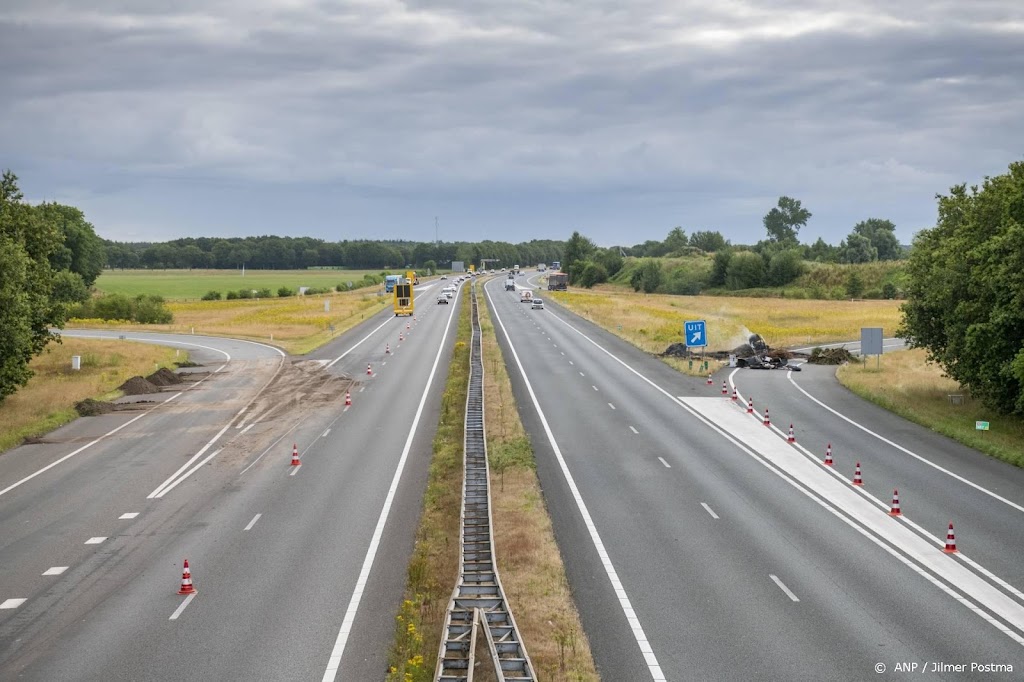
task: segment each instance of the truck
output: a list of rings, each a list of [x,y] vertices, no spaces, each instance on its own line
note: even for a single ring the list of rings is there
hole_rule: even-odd
[[[544,263],[540,263],[537,267],[538,272],[545,272],[546,270],[546,264]]]
[[[402,275],[385,275],[385,293],[392,293],[396,285],[402,283],[403,279]]]
[[[395,316],[404,315],[410,316],[414,315],[413,287],[413,283],[405,280],[394,285],[393,309]]]
[[[512,270],[515,275],[519,275],[520,268],[519,264],[514,264],[513,269],[514,270]]]
[[[515,280],[511,277],[506,279],[504,287],[506,291],[515,291],[516,287]]]
[[[560,261],[556,261],[558,260],[552,262],[551,266],[554,271],[559,271],[560,269]]]
[[[547,289],[550,291],[567,291],[568,274],[560,272],[553,272],[548,275],[548,282]]]

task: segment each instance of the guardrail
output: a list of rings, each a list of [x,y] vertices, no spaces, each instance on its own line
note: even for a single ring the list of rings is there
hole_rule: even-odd
[[[465,415],[464,452],[464,477],[460,529],[460,567],[457,583],[445,615],[445,632],[440,645],[434,678],[436,682],[472,682],[477,660],[478,640],[481,635],[485,638],[478,646],[488,654],[497,682],[534,682],[537,678],[503,591],[493,551],[491,506],[484,415],[482,350],[476,287],[473,282],[471,292],[472,332],[470,354],[470,375]]]

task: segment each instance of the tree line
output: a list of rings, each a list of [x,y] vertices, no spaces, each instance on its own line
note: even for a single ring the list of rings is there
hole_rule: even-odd
[[[324,267],[356,269],[401,269],[407,267],[426,269],[449,268],[453,261],[478,264],[482,258],[495,259],[498,267],[545,263],[560,260],[565,243],[553,240],[534,240],[516,244],[486,240],[479,242],[423,242],[384,240],[346,240],[334,242],[308,237],[282,237],[269,235],[237,238],[185,238],[159,243],[132,243],[105,241],[106,264],[111,268],[188,269],[281,269],[285,270]]]

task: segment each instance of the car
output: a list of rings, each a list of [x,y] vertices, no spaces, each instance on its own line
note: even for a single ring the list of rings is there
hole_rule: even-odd
[[[446,280],[448,279],[447,275],[442,274],[440,277],[441,280]]]
[[[542,309],[544,308],[543,304],[543,300],[539,298],[532,298],[531,309]]]
[[[449,296],[445,294],[442,294],[437,297],[437,304],[448,304],[449,302]]]

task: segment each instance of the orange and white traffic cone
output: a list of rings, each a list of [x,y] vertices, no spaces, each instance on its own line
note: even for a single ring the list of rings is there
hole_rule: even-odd
[[[293,449],[291,461],[291,466],[298,466],[301,464],[299,454],[299,452],[297,448],[297,444],[293,444]]]
[[[193,594],[197,592],[193,585],[190,572],[189,564],[187,558],[184,561],[183,573],[180,588],[177,594],[184,595]]]
[[[891,506],[890,515],[893,516],[902,516],[901,511],[898,493],[898,489],[894,489],[893,497]]]
[[[407,322],[406,330],[407,328],[407,330],[411,329],[411,323]]]
[[[856,462],[854,475],[852,485],[857,486],[863,486],[863,482],[861,469],[859,461]]]
[[[399,342],[402,342],[404,339],[403,335],[400,331],[399,338]]]
[[[385,352],[386,354],[390,354],[390,351],[389,344],[386,344],[386,348]]]
[[[945,545],[944,552],[949,553],[956,553],[957,551],[956,543],[954,533],[953,524],[951,521],[948,526],[947,538]]]
[[[367,368],[367,375],[372,375],[372,368],[370,363],[368,363]]]
[[[345,402],[345,406],[351,406],[352,402],[351,395],[349,391],[346,392]]]
[[[768,410],[766,407],[764,412],[763,419],[763,425],[769,428],[771,424],[769,415]]]
[[[792,444],[796,442],[793,423],[789,428],[788,436],[786,441]]]
[[[713,382],[712,375],[709,374],[708,377],[707,381],[707,385],[713,385]]]
[[[748,414],[753,414],[754,411],[752,398],[748,398],[747,411]]]
[[[722,393],[723,397],[728,397],[728,390],[726,381],[723,381],[722,386]]]
[[[825,456],[824,463],[825,466],[833,466],[832,450],[830,442],[828,443]]]
[[[734,387],[732,395],[732,401],[738,401],[739,398],[738,393],[738,388]]]

